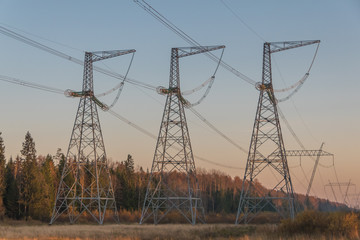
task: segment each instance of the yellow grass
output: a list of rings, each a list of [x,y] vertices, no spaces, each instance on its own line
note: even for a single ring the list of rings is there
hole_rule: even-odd
[[[213,234],[215,238],[211,239],[230,239],[228,238],[224,238],[220,235],[231,235],[234,230],[236,231],[235,235],[244,235],[235,230],[240,229],[246,233],[248,227],[241,226],[241,227],[228,224],[204,225],[199,225],[193,226],[186,224],[170,224],[156,225],[121,224],[101,225],[56,225],[50,226],[46,225],[20,226],[0,226],[0,239],[82,239],[122,239],[126,240],[149,239],[187,239],[191,240],[200,239],[209,239]]]
[[[22,239],[27,240],[34,239],[41,240],[48,239],[77,240],[100,239],[123,240],[136,240],[169,239],[178,240],[183,239],[187,240],[208,239],[234,239],[245,240],[284,239],[303,240],[316,239],[328,239],[321,235],[312,237],[300,235],[289,238],[280,236],[276,234],[276,227],[273,225],[247,225],[249,226],[240,225],[236,226],[232,224],[201,224],[194,226],[187,224],[164,224],[156,225],[148,224],[144,225],[132,224],[112,224],[100,226],[101,225],[85,225],[81,224],[77,225],[56,225],[50,226],[34,222],[32,225],[22,225],[25,223],[18,225],[6,223],[7,225],[0,222],[0,240],[5,239]]]

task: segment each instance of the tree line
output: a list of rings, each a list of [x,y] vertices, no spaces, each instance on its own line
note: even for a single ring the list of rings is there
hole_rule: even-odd
[[[34,140],[29,132],[27,132],[19,155],[14,158],[5,159],[5,145],[0,131],[0,219],[8,218],[15,219],[35,219],[43,221],[48,221],[51,216],[58,186],[66,159],[60,148],[54,156],[49,154],[45,156],[37,155]],[[114,190],[117,210],[137,211],[141,210],[146,191],[149,174],[148,170],[144,171],[143,167],[135,167],[134,158],[129,154],[126,159],[122,161],[109,163],[110,172]],[[217,214],[235,214],[238,206],[242,181],[239,177],[232,177],[215,170],[209,171],[198,168],[197,175],[205,212]],[[305,204],[313,209],[326,211],[326,210],[337,210],[340,206],[327,200],[312,197],[305,199],[303,195],[295,195],[300,208]],[[256,183],[259,187],[263,188],[260,183]],[[273,209],[265,209],[268,211],[273,211]]]

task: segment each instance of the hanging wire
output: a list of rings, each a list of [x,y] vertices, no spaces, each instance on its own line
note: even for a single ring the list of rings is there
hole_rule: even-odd
[[[303,77],[303,78],[298,81],[298,82],[293,85],[289,87],[284,89],[278,90],[279,92],[283,91],[287,91],[291,89],[296,86],[296,87],[293,92],[291,92],[288,96],[281,99],[278,99],[278,102],[283,102],[287,100],[293,96],[294,94],[298,92],[305,82],[309,76],[311,70],[314,62],[317,55],[318,50],[320,45],[320,43],[318,43],[317,46],[314,56],[310,65],[307,71]]]
[[[319,140],[315,138],[315,137],[310,130],[310,129],[306,123],[304,119],[300,113],[296,105],[295,104],[294,100],[292,98],[290,99],[293,106],[298,116],[302,123],[305,127],[310,136],[317,142],[321,142]]]
[[[19,34],[12,31],[4,27],[0,26],[0,33],[22,42],[29,45],[57,56],[81,65],[84,65],[83,61],[65,54],[61,52],[37,42]],[[119,74],[99,67],[94,65],[93,69],[99,72],[107,75],[124,81],[140,87],[156,91],[157,87],[141,82],[137,81],[133,79],[126,78]],[[28,87],[50,92],[63,94],[66,92],[63,90],[48,87],[41,85],[23,81],[4,76],[0,80]],[[143,129],[137,125],[124,118],[111,110],[107,111],[122,121],[123,121],[147,135],[152,137],[152,134]],[[215,165],[220,166],[231,169],[244,169],[240,168],[217,163],[198,156],[195,156],[199,159]],[[105,95],[116,90],[122,88],[123,84],[120,83],[115,87],[105,93]],[[98,95],[104,95],[103,93]]]
[[[61,89],[50,87],[43,85],[25,81],[10,77],[2,75],[0,75],[0,81],[2,81],[27,87],[31,88],[45,91],[60,94],[64,94],[65,91]]]
[[[219,59],[219,61],[215,70],[212,76],[208,81],[210,80],[210,81],[206,90],[203,96],[197,101],[193,103],[186,101],[185,107],[189,108],[192,107],[199,105],[202,101],[206,98],[210,91],[215,79],[215,76],[219,67],[219,65],[221,61],[224,51],[224,49],[223,47],[221,55]]]
[[[201,44],[200,44],[179,28],[144,0],[133,0],[134,2],[152,16],[167,28],[172,31],[185,41],[189,43],[190,45],[194,46],[201,47]],[[220,61],[220,65],[238,77],[252,85],[256,86],[257,82],[243,74],[223,61]],[[286,89],[274,90],[275,91],[279,91],[281,92],[290,90],[300,85],[301,86],[304,81],[301,84],[301,80]],[[204,54],[214,61],[218,62],[218,59],[213,53],[209,52]],[[297,92],[301,88],[298,88],[289,98]],[[305,74],[307,79],[308,74]],[[247,27],[251,30],[249,26]]]
[[[213,76],[215,76],[218,70],[218,69],[223,57],[223,55],[225,48],[224,49],[223,47],[222,52],[220,56],[219,60],[217,64],[217,66],[213,74]]]
[[[4,27],[0,26],[0,33],[1,33],[16,40],[20,41],[26,44],[47,52],[54,55],[59,57],[73,62],[83,66],[84,65],[83,61],[56,50],[45,45],[19,34]],[[97,66],[92,67],[96,71],[117,79],[124,80],[124,76],[120,74],[101,68]],[[125,82],[148,89],[155,91],[157,87],[153,86],[149,84],[138,81],[133,79],[127,78]],[[121,85],[120,84],[116,86],[118,86],[120,89]]]
[[[146,135],[156,140],[157,140],[157,136],[154,135],[138,125],[134,123],[117,113],[112,110],[107,111],[107,112],[134,128]],[[195,158],[201,161],[212,164],[218,166],[231,169],[243,169],[245,168],[236,167],[223,164],[213,161],[212,161],[200,156],[194,155]],[[174,147],[177,149],[179,148]]]
[[[199,86],[191,90],[186,91],[182,92],[182,95],[188,95],[200,90],[209,83],[212,84],[211,82],[214,81],[215,77],[216,74],[220,64],[221,60],[223,56],[224,50],[224,49],[223,47],[221,55],[218,62],[217,66],[212,76],[207,80]]]
[[[280,116],[284,122],[290,132],[296,141],[303,150],[305,150],[305,148],[301,141],[300,140],[297,136],[287,120],[281,110],[279,106],[276,107],[278,107],[277,109]]]
[[[189,95],[196,92],[200,90],[207,85],[212,81],[214,77],[213,76],[211,77],[202,83],[202,84],[195,88],[194,89],[185,91],[181,93],[184,97],[184,95]]]
[[[310,182],[307,176],[307,174],[306,174],[304,169],[302,165],[301,168],[301,169],[304,176],[306,180],[308,187],[310,183]],[[316,195],[316,194],[313,189],[312,187],[311,189],[315,195]],[[307,191],[307,187],[305,190]]]
[[[238,167],[222,164],[217,162],[211,161],[202,157],[195,155],[194,156],[195,158],[204,162],[210,163],[216,166],[223,167],[223,168],[232,169],[243,170],[246,169],[242,167]]]
[[[296,141],[303,150],[305,150],[305,148],[303,144],[298,137],[289,123],[282,112],[279,106],[277,106],[277,109],[280,116],[288,129]],[[334,163],[334,158],[333,160],[333,164],[331,165],[327,165],[321,164],[319,161],[319,166],[327,168],[332,167],[332,166]],[[310,157],[313,161],[317,161],[314,158]]]
[[[340,185],[339,178],[338,180],[338,175],[334,164],[333,169],[335,174],[336,180],[338,184],[341,195],[343,195]]]
[[[251,27],[232,9],[224,0],[220,0],[220,1],[234,16],[247,28],[256,36],[261,40],[264,42],[267,42],[264,38]]]
[[[24,81],[14,78],[2,75],[0,75],[0,81],[2,81],[22,86],[40,90],[63,95],[65,91],[61,89],[50,87],[43,85],[33,83]],[[141,132],[146,135],[156,140],[157,138],[155,135],[149,132],[143,128],[117,113],[112,110],[109,110],[105,112],[107,112],[122,121]],[[195,158],[201,161],[212,164],[216,166],[218,166],[230,169],[239,169],[241,170],[245,168],[231,166],[212,161],[200,156],[194,155]]]
[[[215,76],[213,76],[210,78],[211,80],[203,96],[197,101],[193,103],[191,103],[187,101],[186,100],[186,104],[183,105],[187,108],[193,107],[198,105],[206,98],[210,91],[215,79]]]
[[[18,31],[23,33],[37,38],[43,40],[56,44],[60,46],[80,52],[85,53],[85,51],[81,49],[62,43],[52,40],[43,37],[18,28],[7,24],[5,23],[0,22],[0,24],[7,27]]]
[[[160,13],[144,0],[133,0],[135,3],[147,12],[162,24],[166,27],[172,31],[181,38],[192,46],[201,47],[202,45],[200,44],[175,25]],[[256,81],[248,77],[229,65],[223,61],[221,61],[220,64],[224,68],[250,84],[254,86],[256,85]],[[211,59],[216,62],[220,59],[213,54],[214,53],[208,52],[204,54],[209,57]]]
[[[297,177],[297,176],[294,172],[293,170],[291,173],[291,178],[293,175],[304,189],[306,192],[307,187],[305,185],[302,180],[301,181],[299,177]]]
[[[135,52],[133,52],[132,55],[129,66],[123,80],[120,84],[121,84],[121,86],[118,90],[117,94],[114,100],[110,106],[107,108],[110,109],[115,105],[119,98],[123,88],[124,84],[124,83],[126,80],[130,69],[132,64]]]
[[[323,187],[324,185],[324,190],[326,198],[329,199],[330,199],[326,191],[325,186],[326,186],[322,177],[321,172],[322,171],[318,171]]]
[[[114,110],[108,110],[110,111],[106,111],[115,117],[129,125],[134,128],[146,135],[154,139],[157,139],[157,137],[153,134],[149,132],[143,128],[127,119],[119,114],[113,111]]]
[[[205,118],[198,112],[193,108],[189,107],[190,111],[213,130],[227,141],[237,148],[243,152],[247,154],[249,152],[246,150],[242,147],[236,143],[219,130]]]

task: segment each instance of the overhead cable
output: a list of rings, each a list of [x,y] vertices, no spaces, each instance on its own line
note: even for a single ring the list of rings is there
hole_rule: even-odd
[[[14,84],[20,85],[26,87],[32,88],[49,92],[60,94],[64,94],[64,90],[39,84],[34,83],[25,81],[19,79],[6,76],[2,75],[0,75],[0,81],[2,81]]]
[[[221,136],[227,141],[243,152],[247,154],[249,152],[246,150],[242,147],[236,143],[219,130],[212,124],[206,119],[198,112],[193,108],[189,108],[191,112],[207,125],[212,129],[218,134]]]
[[[50,87],[43,85],[25,81],[10,77],[2,75],[0,75],[0,81],[2,81],[22,86],[40,90],[63,95],[65,91],[61,89]],[[146,135],[156,140],[157,138],[155,135],[149,132],[143,128],[124,117],[112,110],[108,110],[107,112],[122,121],[141,132]],[[209,160],[200,156],[194,155],[195,158],[200,160],[201,161],[213,164],[214,165],[226,168],[233,169],[243,169],[245,168],[236,167],[218,163],[214,161]]]
[[[0,33],[34,47],[52,54],[59,57],[73,62],[83,66],[84,62],[81,60],[71,56],[49,47],[17,33],[8,29],[4,27],[0,26]],[[152,90],[156,90],[156,87],[149,84],[145,83],[132,79],[128,78],[126,80],[123,75],[101,68],[97,66],[93,66],[93,69],[96,71],[117,79],[124,80],[129,83],[138,86]],[[118,84],[117,87],[121,88],[121,84]]]
[[[278,102],[283,102],[287,100],[293,96],[294,94],[298,92],[305,82],[309,76],[310,72],[314,62],[317,55],[318,50],[320,45],[320,43],[318,43],[315,52],[314,56],[310,65],[306,73],[305,74],[302,79],[301,79],[296,83],[291,86],[284,89],[278,90],[273,90],[275,91],[282,92],[290,90],[295,87],[296,87],[289,95],[281,99],[278,99]]]
[[[247,28],[255,35],[261,40],[264,42],[267,42],[264,38],[251,27],[232,9],[234,8],[231,8],[227,3],[226,4],[224,0],[220,0],[220,1],[234,16]]]
[[[110,106],[107,108],[110,109],[115,105],[119,98],[123,88],[124,84],[125,80],[126,82],[127,76],[128,74],[132,64],[134,56],[134,52],[133,52],[131,60],[128,68],[123,80],[120,84],[121,84],[120,88],[119,88],[116,96],[114,100]]]
[[[201,47],[202,45],[188,35],[165,17],[144,0],[134,0],[135,3],[147,12],[156,19],[162,24],[169,29],[179,36],[181,38],[192,46]],[[243,80],[254,86],[256,85],[256,81],[245,75],[234,68],[222,60],[221,59],[220,64],[220,65]],[[208,52],[204,54],[215,62],[219,62],[219,58],[211,52]]]

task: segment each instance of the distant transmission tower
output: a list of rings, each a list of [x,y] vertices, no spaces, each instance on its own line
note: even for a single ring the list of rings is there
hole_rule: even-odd
[[[236,224],[241,222],[248,223],[261,211],[268,209],[276,210],[283,218],[289,217],[294,219],[294,193],[286,156],[277,107],[277,100],[275,96],[272,82],[271,55],[273,53],[295,48],[313,44],[321,42],[320,41],[301,41],[264,43],[263,54],[262,82],[256,86],[260,93],[250,146],[246,167],[243,180],[238,210],[236,220]],[[276,179],[272,179],[273,187],[267,190],[261,188],[255,181],[265,169],[272,171]]]
[[[194,47],[172,48],[171,53],[169,88],[159,88],[158,92],[167,96],[165,107],[158,138],[152,165],[150,178],[148,184],[141,216],[140,224],[144,223],[149,217],[153,217],[154,224],[158,224],[170,211],[175,210],[179,212],[189,223],[195,224],[197,219],[204,223],[204,210],[200,196],[200,192],[196,174],[195,164],[185,114],[184,107],[189,103],[181,96],[180,86],[179,63],[180,58],[224,48],[224,46],[212,46],[210,47]]]
[[[76,117],[60,182],[50,223],[51,225],[64,212],[68,213],[70,223],[75,223],[78,218],[85,212],[92,216],[99,224],[103,224],[104,218],[107,210],[110,210],[117,222],[118,217],[112,184],[109,172],[104,144],[97,109],[97,105],[105,111],[109,108],[97,99],[94,94],[93,81],[93,62],[99,61],[135,52],[135,50],[113,50],[115,51],[85,52],[83,84],[81,92],[67,91],[68,96],[79,97],[80,101]]]

